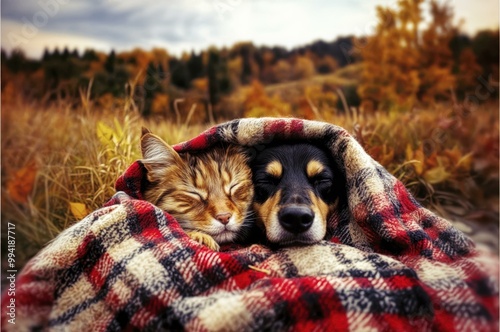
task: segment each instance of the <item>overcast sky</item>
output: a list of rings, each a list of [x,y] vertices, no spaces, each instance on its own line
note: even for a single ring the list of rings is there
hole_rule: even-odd
[[[120,0],[1,0],[1,46],[8,51],[16,47],[22,47],[30,57],[40,57],[44,48],[66,47],[79,49],[92,48],[108,52],[112,49],[119,51],[140,47],[146,49],[154,47],[164,47],[172,54],[179,54],[183,51],[200,50],[212,45],[229,46],[239,41],[252,41],[257,45],[278,45],[288,47],[298,46],[320,39],[331,41],[342,35],[360,35],[370,33],[376,23],[375,8],[378,3],[395,7],[397,0],[314,0],[310,1],[278,0],[144,0],[138,1]],[[464,19],[463,30],[470,33],[487,28],[499,28],[499,0],[448,0],[455,10],[455,20]]]

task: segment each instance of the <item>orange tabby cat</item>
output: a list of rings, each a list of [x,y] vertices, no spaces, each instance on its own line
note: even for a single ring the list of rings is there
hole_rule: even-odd
[[[244,221],[248,213],[253,195],[253,189],[251,171],[247,163],[247,157],[240,146],[215,147],[203,152],[195,153],[178,153],[160,138],[143,127],[141,142],[141,148],[143,156],[142,162],[147,170],[147,178],[149,183],[145,190],[145,199],[172,215],[180,224],[190,237],[214,250],[219,250],[219,243],[234,241],[244,230]]]

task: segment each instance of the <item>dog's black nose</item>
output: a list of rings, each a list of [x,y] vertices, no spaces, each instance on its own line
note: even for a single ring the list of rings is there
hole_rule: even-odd
[[[281,209],[278,214],[278,219],[282,227],[286,230],[292,233],[296,234],[301,233],[305,231],[310,228],[313,222],[314,216],[314,212],[310,208],[306,206],[302,206],[292,205],[293,206],[288,206]]]

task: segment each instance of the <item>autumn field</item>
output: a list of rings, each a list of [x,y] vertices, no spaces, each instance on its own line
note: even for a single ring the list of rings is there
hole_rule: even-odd
[[[141,126],[145,126],[172,144],[190,139],[215,124],[235,118],[271,116],[278,117],[295,117],[329,122],[346,128],[371,156],[402,182],[424,206],[456,223],[457,227],[471,234],[482,233],[476,238],[498,250],[499,200],[499,168],[498,29],[479,31],[469,35],[453,24],[450,4],[433,1],[405,1],[398,1],[394,8],[377,6],[376,26],[371,33],[363,36],[339,36],[333,41],[318,40],[290,49],[279,46],[259,46],[249,42],[241,42],[228,47],[215,47],[174,55],[162,48],[104,52],[92,49],[46,48],[39,60],[30,58],[20,49],[1,52],[1,173],[1,220],[4,231],[10,223],[16,227],[16,263],[18,268],[63,230],[102,206],[115,193],[114,182],[133,161],[140,158],[139,143]],[[2,232],[2,255],[7,254],[7,232]],[[427,3],[429,22],[424,23],[421,5]]]
[[[115,111],[97,110],[84,103],[77,109],[62,105],[43,109],[32,103],[19,102],[2,106],[2,222],[4,228],[8,222],[15,223],[18,244],[18,263],[22,264],[61,231],[85,216],[89,212],[99,208],[114,194],[114,181],[135,160],[140,158],[139,143],[140,129],[143,124],[172,144],[192,138],[212,124],[198,124],[160,118],[145,119],[132,109]],[[350,112],[339,111],[327,113],[317,110],[317,119],[343,126],[360,142],[370,155],[404,183],[425,206],[452,220],[466,220],[482,227],[498,224],[498,104],[494,102],[479,106],[438,106],[407,113],[387,113],[365,114],[355,109]]]

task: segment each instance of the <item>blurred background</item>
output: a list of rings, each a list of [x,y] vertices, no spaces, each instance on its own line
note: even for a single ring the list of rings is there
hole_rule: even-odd
[[[331,122],[347,129],[373,157],[404,183],[422,204],[453,222],[481,245],[498,252],[499,134],[498,125],[499,27],[499,3],[495,0],[469,1],[465,0],[319,1],[202,0],[196,1],[151,1],[3,0],[1,4],[2,208],[3,230],[9,222],[16,226],[18,267],[62,230],[104,204],[114,194],[114,181],[139,155],[140,126],[144,124],[172,144],[191,138],[216,123],[239,117],[290,116]]]

